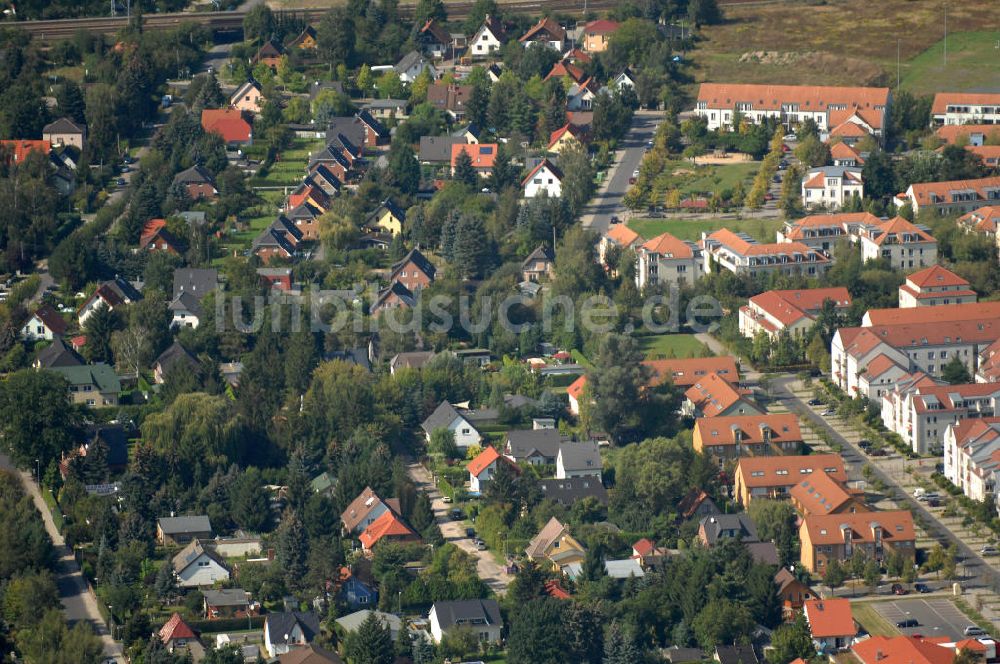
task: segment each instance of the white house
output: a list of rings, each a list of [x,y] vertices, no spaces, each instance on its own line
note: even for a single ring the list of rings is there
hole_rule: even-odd
[[[787,275],[804,275],[810,277],[820,277],[830,265],[830,259],[822,254],[799,242],[788,242],[760,244],[754,239],[743,233],[738,234],[724,228],[709,234],[703,232],[700,245],[703,251],[704,263],[704,272],[711,272],[713,263],[718,268],[726,269],[736,274],[748,274],[752,276],[776,273]]]
[[[438,429],[446,429],[453,432],[456,446],[463,449],[473,445],[479,445],[482,439],[481,434],[471,422],[454,406],[444,400],[438,407],[422,424],[426,439],[429,444],[433,432]]]
[[[567,93],[567,110],[572,111],[590,111],[593,107],[596,97],[601,91],[600,85],[592,76],[579,83],[573,83]]]
[[[271,657],[277,657],[310,644],[320,632],[319,620],[316,614],[309,612],[294,612],[267,613],[264,628],[264,644],[267,654]]]
[[[263,97],[260,85],[255,80],[250,79],[235,90],[230,99],[230,106],[236,109],[256,114],[260,114],[262,107]]]
[[[487,482],[491,480],[495,474],[500,463],[508,463],[515,471],[519,470],[515,464],[498,452],[494,446],[490,445],[466,465],[470,475],[470,490],[474,493],[479,493],[483,491]]]
[[[596,441],[574,442],[568,442],[561,443],[556,461],[555,479],[567,479],[589,477],[601,479],[602,463]]]
[[[701,249],[696,243],[683,241],[668,233],[664,233],[640,245],[636,250],[637,261],[636,284],[640,290],[663,284],[673,287],[689,286],[703,276],[705,265]]]
[[[935,265],[937,261],[937,241],[925,228],[917,226],[902,217],[896,217],[887,221],[881,221],[876,224],[864,224],[859,231],[859,237],[863,260],[867,261],[881,258],[887,260],[894,269],[907,270]]]
[[[899,287],[899,308],[908,308],[976,303],[978,294],[972,290],[968,281],[940,265],[933,266],[912,274],[908,276],[905,283]]]
[[[566,39],[566,30],[550,17],[545,17],[540,20],[519,39],[523,46],[527,48],[535,44],[539,44],[555,50],[559,53],[563,52]]]
[[[564,176],[560,169],[547,159],[543,159],[528,175],[522,182],[524,197],[531,198],[541,195],[545,195],[549,197],[560,197],[562,180]]]
[[[827,300],[831,301],[836,311],[842,313],[851,307],[851,297],[846,288],[840,287],[793,290],[774,290],[765,292],[750,298],[747,304],[739,309],[739,328],[742,335],[752,340],[758,333],[763,332],[773,339],[777,339],[782,331],[786,331],[793,337],[801,339],[812,326]]]
[[[501,23],[498,19],[490,15],[486,15],[482,24],[477,32],[469,42],[469,52],[475,57],[485,57],[497,51],[503,46],[505,37],[505,32]]]
[[[443,637],[451,630],[457,627],[471,630],[482,643],[498,643],[503,625],[497,601],[490,599],[466,600],[438,601],[433,604],[428,616],[432,640],[436,643],[440,643]]]
[[[141,299],[141,294],[130,284],[121,277],[102,283],[77,311],[78,324],[83,327],[91,315],[98,309],[105,306],[111,309],[125,305]]]
[[[58,312],[49,305],[41,305],[22,328],[20,333],[22,338],[28,341],[41,340],[51,341],[55,338],[63,335],[67,328],[66,323]]]
[[[940,92],[935,95],[931,111],[933,125],[1000,124],[1000,94],[994,93],[958,93]]]
[[[209,587],[220,581],[224,581],[230,579],[230,572],[222,560],[214,551],[204,546],[200,540],[194,539],[171,560],[178,586],[184,588]]]
[[[826,206],[831,209],[840,209],[856,195],[859,201],[864,195],[862,175],[862,170],[856,167],[840,166],[825,166],[810,169],[802,179],[801,190],[801,197],[804,207]]]
[[[414,50],[406,54],[394,67],[394,69],[403,83],[412,83],[426,70],[430,75],[431,79],[437,79],[438,73],[431,61],[418,51]]]
[[[932,385],[925,382],[921,385],[907,388],[899,387],[882,397],[882,419],[885,426],[896,433],[919,454],[936,453],[940,451],[947,429],[965,420],[994,417],[1000,404],[1000,385],[988,383],[976,383],[957,385],[936,384]]]
[[[990,494],[995,492],[997,476],[1000,471],[1000,418],[968,419],[948,426],[944,435],[944,476],[972,500],[983,501]]]
[[[171,313],[171,327],[182,327],[197,328],[199,324],[202,313],[202,309],[199,300],[191,293],[186,291],[181,293],[167,306]]]
[[[624,92],[626,88],[635,89],[636,86],[635,77],[630,69],[626,68],[615,77],[613,84],[620,92]]]

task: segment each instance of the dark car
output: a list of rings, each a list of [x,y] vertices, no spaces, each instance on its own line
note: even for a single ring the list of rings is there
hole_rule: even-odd
[[[919,627],[919,622],[915,618],[909,618],[896,622],[896,628],[906,628]]]
[[[863,449],[867,449],[872,447],[872,442],[866,439],[862,439],[858,441],[858,446]]]
[[[915,583],[914,586],[915,591],[922,594],[931,593],[932,591],[926,584],[922,583]]]
[[[617,224],[621,223],[620,217],[616,216],[612,216],[610,219],[610,223],[613,224]]]
[[[126,181],[122,178],[118,178],[120,179],[117,179],[117,185],[120,186],[124,186],[126,185]]]
[[[887,456],[888,452],[883,448],[875,448],[870,451],[868,455],[875,457],[880,457]]]
[[[811,406],[820,406],[825,404],[819,399],[813,398],[808,401],[807,404]]]
[[[464,514],[462,510],[458,508],[455,508],[450,511],[450,516],[451,520],[456,521],[464,519]]]
[[[896,595],[904,595],[908,594],[908,590],[904,588],[901,584],[896,583],[891,586],[891,592]]]
[[[466,528],[465,533],[467,538],[475,538],[476,534],[476,532],[474,528]]]

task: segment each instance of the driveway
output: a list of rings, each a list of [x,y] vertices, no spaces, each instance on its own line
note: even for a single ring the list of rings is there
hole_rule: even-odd
[[[622,199],[630,187],[629,180],[640,165],[648,142],[653,139],[659,122],[664,116],[662,111],[639,110],[634,114],[631,128],[624,138],[615,154],[614,162],[608,171],[604,182],[581,216],[581,222],[584,228],[602,234],[606,232],[610,225],[610,218],[615,215],[622,217],[625,210],[622,204]]]
[[[975,551],[940,522],[934,513],[928,510],[924,504],[917,501],[889,474],[876,463],[867,462],[874,476],[895,492],[895,500],[902,509],[906,509],[918,516],[926,526],[927,535],[946,546],[954,543],[958,549],[959,569],[965,571],[964,585],[989,587],[996,591],[1000,586],[1000,574],[980,557]],[[775,379],[772,383],[774,393],[793,412],[819,426],[844,448],[842,454],[846,459],[857,458],[863,464],[868,457],[857,447],[859,436],[855,434],[843,435],[837,425],[843,424],[835,415],[828,418],[822,417],[806,404],[805,399],[792,392],[792,385],[797,384],[799,380],[791,375]]]
[[[17,473],[21,478],[23,486],[32,498],[36,508],[40,513],[46,530],[53,543],[57,557],[56,572],[56,583],[67,622],[71,625],[81,620],[89,622],[104,644],[105,657],[113,658],[118,662],[125,662],[121,645],[112,639],[106,624],[98,610],[97,599],[84,578],[75,559],[55,525],[48,508],[45,504],[38,486],[29,474],[16,469],[6,455],[0,455],[0,468]]]
[[[474,542],[465,535],[465,526],[463,522],[450,520],[448,513],[451,507],[443,501],[443,496],[433,484],[430,474],[423,466],[417,463],[412,463],[407,466],[408,473],[419,489],[426,492],[431,499],[435,519],[445,540],[457,546],[477,558],[477,574],[498,595],[503,595],[512,579],[495,560],[492,553],[487,550],[481,551],[477,549]]]

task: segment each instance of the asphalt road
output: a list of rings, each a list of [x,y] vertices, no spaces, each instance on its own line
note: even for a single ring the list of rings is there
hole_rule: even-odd
[[[904,508],[919,516],[927,526],[926,531],[929,536],[947,546],[953,543],[957,546],[960,571],[965,570],[964,585],[988,587],[996,591],[1000,588],[1000,574],[980,557],[976,552],[939,522],[933,513],[926,509],[924,505],[912,497],[875,463],[869,463],[873,476],[880,480],[887,486],[895,489],[898,503]],[[776,396],[783,401],[789,410],[818,424],[831,435],[833,439],[843,446],[842,455],[847,462],[857,464],[856,458],[862,462],[867,458],[856,445],[856,441],[847,438],[824,418],[812,410],[803,399],[795,395],[788,385],[797,381],[797,377],[787,376],[773,380],[772,385]]]
[[[640,165],[648,142],[653,139],[656,129],[664,114],[659,111],[640,110],[635,113],[631,128],[616,154],[616,162],[609,168],[607,185],[601,188],[584,211],[582,218],[583,227],[601,234],[609,229],[611,216],[617,215],[622,218],[625,209],[622,205],[622,199],[630,187],[629,180]]]
[[[98,610],[96,597],[90,590],[73,555],[56,527],[49,511],[43,500],[38,486],[29,474],[16,469],[8,456],[0,453],[0,469],[16,473],[20,476],[25,489],[31,496],[36,508],[40,513],[46,530],[54,546],[57,559],[56,571],[57,575],[56,583],[67,622],[72,625],[81,620],[89,622],[103,643],[105,656],[117,662],[124,662],[122,646],[112,639],[106,624]]]
[[[944,598],[926,599],[913,597],[886,602],[879,602],[872,605],[890,624],[895,625],[900,621],[907,619],[916,619],[919,623],[917,627],[897,628],[905,635],[921,634],[930,637],[946,636],[956,639],[964,639],[963,630],[974,623],[966,616],[949,600]]]
[[[503,594],[512,579],[495,560],[492,553],[488,550],[479,551],[471,538],[466,537],[464,522],[451,520],[448,513],[453,506],[443,501],[443,496],[433,484],[431,476],[425,468],[418,463],[410,463],[407,468],[408,473],[419,489],[426,492],[431,499],[435,519],[445,540],[455,545],[477,558],[477,574],[496,594]]]

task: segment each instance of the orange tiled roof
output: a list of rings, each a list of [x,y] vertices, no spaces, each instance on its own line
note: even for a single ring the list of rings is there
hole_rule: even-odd
[[[51,147],[50,141],[42,140],[12,139],[10,140],[0,140],[0,144],[9,149],[13,155],[13,162],[18,165],[25,160],[30,153],[37,151],[45,155],[49,154]]]
[[[743,477],[743,484],[749,488],[784,485],[790,486],[798,482],[802,477],[820,472],[824,472],[838,481],[846,482],[848,478],[842,457],[837,454],[813,454],[803,455],[744,457],[739,460],[735,473]]]
[[[166,221],[163,219],[152,219],[147,221],[142,230],[139,243],[140,247],[144,247],[152,241],[160,230],[166,227]]]
[[[864,127],[857,123],[852,121],[846,121],[834,127],[829,133],[831,137],[854,138],[862,138],[870,134]]]
[[[472,460],[467,465],[467,469],[473,476],[477,476],[481,473],[501,456],[497,451],[494,446],[489,445]]]
[[[852,492],[824,472],[816,472],[803,479],[789,490],[789,497],[795,501],[806,514],[829,514],[835,512],[852,498]]]
[[[179,613],[175,612],[159,631],[159,635],[164,644],[166,644],[175,639],[193,639],[198,638],[193,630],[182,618]]]
[[[415,537],[416,533],[399,518],[393,511],[390,510],[385,512],[367,527],[363,533],[358,537],[365,549],[370,549],[383,538],[388,536],[407,537]]]
[[[802,526],[808,533],[812,545],[825,545],[840,544],[845,541],[841,526],[851,528],[853,542],[874,542],[872,527],[876,524],[881,528],[883,541],[895,542],[902,541],[913,541],[915,537],[912,514],[906,510],[887,511],[821,515],[809,515],[803,519]]]
[[[219,133],[227,143],[245,142],[251,140],[252,128],[239,110],[231,109],[203,109],[201,117],[203,131]]]
[[[451,146],[451,166],[454,167],[458,156],[465,151],[470,157],[473,167],[479,169],[492,169],[495,162],[498,144],[456,144]]]
[[[844,636],[854,636],[857,631],[853,618],[850,601],[845,598],[833,598],[829,599],[821,599],[805,600],[804,609],[812,636],[818,638]]]
[[[854,159],[859,164],[863,164],[864,160],[859,153],[852,147],[842,142],[836,142],[831,148],[831,155],[834,160]]]
[[[938,128],[935,132],[938,138],[942,139],[947,143],[952,144],[956,142],[960,136],[981,133],[988,137],[995,132],[1000,137],[1000,125],[945,125]]]
[[[874,238],[874,242],[879,245],[883,244],[890,238],[896,238],[897,242],[902,243],[900,236],[906,234],[918,236],[915,242],[936,242],[935,238],[930,234],[914,225],[903,217],[898,216],[890,220],[881,222],[878,226],[879,235]]]
[[[980,93],[966,93],[940,92],[935,95],[932,106],[931,114],[945,114],[948,105],[996,105],[1000,106],[1000,94]]]
[[[580,82],[583,78],[585,74],[581,68],[570,62],[564,60],[554,64],[549,72],[543,80],[546,81],[552,78],[570,77],[574,82]]]
[[[846,288],[842,287],[827,288],[795,290],[780,290],[768,291],[753,297],[749,300],[755,307],[772,316],[785,326],[791,325],[803,318],[815,318],[808,312],[820,310],[826,300],[832,300],[837,308],[845,308],[850,306],[852,299]]]
[[[744,398],[744,393],[734,387],[728,382],[715,373],[710,373],[691,387],[685,392],[685,397],[698,407],[705,417],[712,418],[717,416]]]
[[[1000,302],[988,302],[944,305],[932,307],[926,307],[883,309],[874,309],[867,312],[866,317],[869,323],[866,327],[912,325],[938,325],[948,323],[954,323],[982,321],[992,321],[1000,319]]]
[[[816,262],[828,262],[829,259],[803,244],[798,242],[773,243],[761,244],[748,241],[728,229],[723,228],[708,235],[708,239],[719,243],[739,255],[746,256],[801,253],[807,255],[815,255],[817,258]]]
[[[802,436],[797,416],[792,414],[770,414],[764,415],[705,417],[697,419],[694,428],[704,445],[734,445],[733,431],[737,429],[741,431],[741,439],[746,443],[752,444],[764,442],[764,430],[770,431],[770,439],[774,442],[802,442]]]
[[[935,265],[907,276],[907,282],[918,288],[962,286],[965,287],[969,286],[969,282],[953,272],[939,265]]]
[[[874,636],[857,643],[851,647],[852,653],[864,664],[951,664],[955,658],[955,650],[936,644],[929,639],[903,635],[894,637]]]
[[[719,357],[646,360],[642,364],[651,369],[653,375],[650,381],[650,385],[655,387],[669,378],[676,387],[689,387],[710,374],[715,374],[724,380],[735,383],[739,381],[739,372],[734,356],[720,356]]]
[[[643,249],[649,252],[665,256],[670,258],[685,259],[692,258],[694,254],[693,250],[689,244],[677,238],[669,233],[664,233],[642,244]]]
[[[780,111],[783,104],[798,104],[801,112],[822,112],[828,110],[831,104],[847,105],[849,109],[866,109],[876,111],[875,106],[887,107],[889,98],[889,88],[813,86],[770,85],[721,83],[702,83],[699,90],[698,102],[705,102],[709,108],[732,110],[738,102],[750,102],[754,110]],[[880,116],[873,124],[874,129],[881,128],[882,120]]]
[[[912,397],[914,410],[918,413],[932,412],[928,404],[934,404],[933,413],[943,413],[968,410],[968,406],[964,404],[964,400],[989,397],[1000,392],[1000,386],[995,383],[970,383],[968,384],[946,385],[937,385],[920,387]]]
[[[586,375],[582,375],[568,386],[566,391],[569,396],[571,396],[575,399],[579,400],[583,392],[587,382]]]
[[[966,146],[966,150],[980,157],[981,160],[988,165],[995,165],[1000,158],[1000,145],[984,145],[982,146]]]
[[[988,201],[987,190],[993,190],[1000,189],[1000,176],[985,178],[939,182],[913,183],[910,188],[918,205],[932,204],[931,195],[935,194],[939,199],[937,203],[950,202],[949,192],[960,191],[964,193],[974,193],[979,200]]]
[[[959,217],[958,222],[979,232],[988,233],[995,233],[1000,223],[1000,205],[995,206],[985,206]]]
[[[630,246],[635,242],[643,240],[641,236],[626,225],[619,223],[611,226],[606,235],[617,244],[624,247]]]
[[[905,370],[905,368],[900,366],[895,360],[884,354],[880,354],[873,359],[868,365],[863,375],[869,381],[883,375],[887,371],[894,367]]]

